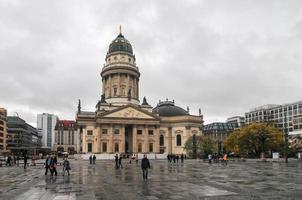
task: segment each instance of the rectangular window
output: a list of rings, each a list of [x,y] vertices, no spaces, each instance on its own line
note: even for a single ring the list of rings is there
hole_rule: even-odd
[[[74,145],[74,131],[72,131],[72,145]]]
[[[64,134],[63,136],[64,132],[62,130],[61,132],[61,145],[63,145],[64,141],[64,136],[63,138]]]
[[[102,134],[107,134],[108,130],[106,129],[102,129]]]
[[[142,135],[142,130],[137,130],[137,135]]]
[[[148,135],[153,135],[153,130],[148,130]]]
[[[121,130],[117,129],[114,129],[114,134],[119,134],[120,132],[119,131]]]
[[[93,135],[93,131],[91,130],[87,130],[87,135]]]
[[[107,152],[107,143],[103,142],[105,143],[102,143],[102,152]]]
[[[153,143],[149,143],[149,152],[153,152]]]

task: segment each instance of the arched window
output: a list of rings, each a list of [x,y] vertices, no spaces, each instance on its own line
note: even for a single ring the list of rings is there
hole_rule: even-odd
[[[115,152],[119,152],[119,144],[117,143],[115,143]]]
[[[176,138],[176,144],[177,146],[181,146],[181,135],[179,133]]]
[[[142,143],[138,143],[138,152],[142,152]]]
[[[159,140],[160,146],[164,146],[164,136],[162,135],[161,134]]]

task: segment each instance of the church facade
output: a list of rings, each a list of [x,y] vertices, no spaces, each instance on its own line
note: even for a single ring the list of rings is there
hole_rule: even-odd
[[[95,111],[91,112],[81,110],[81,105],[79,100],[78,111],[76,117],[76,121],[80,140],[78,149],[83,153],[123,153],[127,154],[146,153],[162,153],[177,154],[186,153],[183,147],[187,139],[194,135],[202,135],[203,116],[199,110],[199,115],[190,115],[189,111],[175,105],[176,102],[167,100],[159,102],[155,108],[149,105],[145,97],[140,105],[139,98],[139,87],[140,73],[136,63],[136,59],[130,42],[120,33],[111,43],[105,59],[105,63],[102,68],[101,73],[102,82],[101,91],[101,99],[96,103]]]

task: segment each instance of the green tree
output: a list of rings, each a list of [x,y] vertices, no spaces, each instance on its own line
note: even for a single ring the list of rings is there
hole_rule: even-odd
[[[276,151],[283,151],[284,145],[284,141],[282,132],[281,132],[271,124],[265,123],[254,123],[232,132],[225,142],[225,146],[227,150],[236,153],[250,157],[259,157],[261,152]]]
[[[195,137],[196,141],[196,151],[198,155],[202,155],[205,157],[209,154],[211,154],[217,150],[216,147],[215,143],[208,137],[204,136],[197,136]],[[184,146],[184,148],[189,156],[192,157],[194,148],[193,145],[193,137],[191,136],[186,142]]]

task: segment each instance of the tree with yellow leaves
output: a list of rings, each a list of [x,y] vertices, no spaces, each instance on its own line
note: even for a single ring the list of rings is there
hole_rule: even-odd
[[[262,152],[266,153],[264,152],[282,151],[284,147],[284,140],[282,132],[276,128],[272,124],[266,123],[253,123],[231,133],[225,142],[225,147],[227,150],[243,156],[252,157],[259,157]]]

